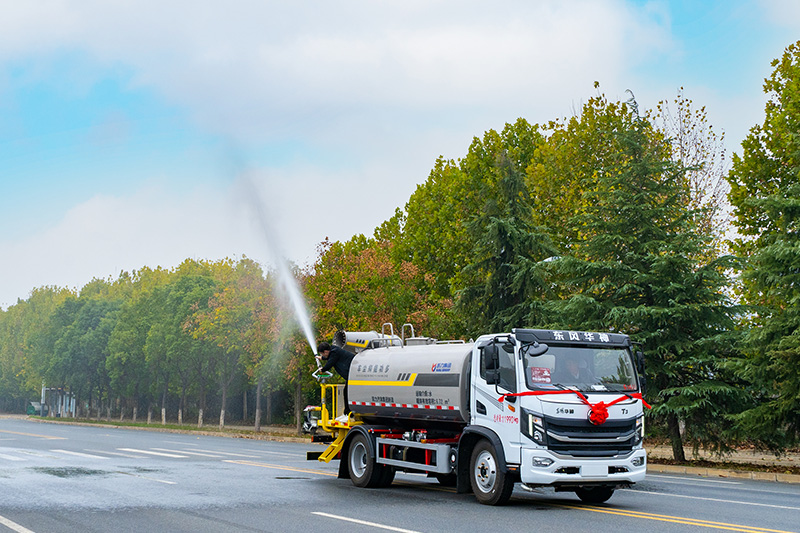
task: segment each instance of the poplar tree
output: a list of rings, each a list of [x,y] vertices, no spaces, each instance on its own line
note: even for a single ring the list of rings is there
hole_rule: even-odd
[[[740,417],[743,433],[777,449],[797,442],[800,437],[800,264],[800,40],[786,48],[781,58],[773,61],[774,72],[765,81],[764,90],[768,97],[763,124],[754,126],[742,144],[742,156],[735,155],[728,179],[731,186],[730,200],[734,208],[734,223],[740,235],[733,243],[734,250],[747,260],[741,274],[744,301],[754,307],[748,322],[749,329],[745,344],[745,356],[733,365],[738,374],[754,384],[753,396],[759,403]]]

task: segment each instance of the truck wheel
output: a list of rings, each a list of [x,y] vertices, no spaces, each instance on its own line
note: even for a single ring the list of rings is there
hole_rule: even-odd
[[[576,494],[580,499],[582,501],[586,503],[597,504],[606,502],[614,494],[614,489],[607,487],[598,487],[594,488],[582,488],[576,489]]]
[[[350,477],[354,485],[363,488],[371,488],[381,486],[387,475],[384,468],[376,463],[374,458],[370,458],[369,451],[369,444],[366,436],[359,433],[353,438],[348,451],[348,464]],[[391,479],[389,479],[387,485],[391,483]],[[393,479],[393,470],[391,474]]]
[[[500,470],[496,452],[492,444],[485,440],[480,440],[474,449],[471,458],[471,474],[470,478],[472,489],[479,503],[490,505],[502,505],[508,502],[512,493],[514,483],[510,476]]]
[[[375,464],[375,467],[381,471],[380,478],[377,486],[382,488],[390,486],[392,483],[395,475],[395,471],[393,467],[386,465]]]

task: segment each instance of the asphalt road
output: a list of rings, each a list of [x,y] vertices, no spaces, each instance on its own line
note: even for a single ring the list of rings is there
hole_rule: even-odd
[[[478,504],[472,495],[459,495],[420,475],[398,474],[395,483],[387,489],[358,489],[347,480],[336,479],[336,465],[305,461],[305,451],[323,449],[317,445],[53,424],[16,419],[0,419],[0,532],[36,533],[72,531],[89,532],[157,531],[162,532],[371,532],[392,531],[421,532],[483,531],[512,532],[619,531],[645,530],[649,532],[720,531],[762,532],[800,531],[800,486],[766,482],[724,480],[656,474],[632,488],[618,491],[606,505],[584,505],[572,494],[543,490],[532,493],[517,488],[508,507],[489,507]]]

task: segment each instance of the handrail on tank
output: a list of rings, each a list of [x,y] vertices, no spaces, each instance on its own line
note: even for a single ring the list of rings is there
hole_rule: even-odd
[[[410,323],[404,323],[401,329],[401,341],[403,346],[405,346],[405,331],[407,326],[410,328],[411,332],[410,338],[414,338],[415,336],[415,332],[412,324]]]
[[[381,336],[385,338],[376,339],[376,343],[379,344],[384,343],[387,348],[388,348],[392,345],[392,341],[395,336],[393,328],[393,324],[389,322],[382,324]],[[388,338],[385,332],[386,332],[386,326],[388,326],[390,331]],[[403,344],[401,341],[401,347]]]

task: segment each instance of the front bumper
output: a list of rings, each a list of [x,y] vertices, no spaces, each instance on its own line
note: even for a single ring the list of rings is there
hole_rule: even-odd
[[[520,470],[521,481],[527,485],[536,486],[583,485],[588,484],[621,485],[643,481],[646,473],[647,459],[645,449],[638,448],[623,456],[596,458],[562,456],[545,449],[523,449]],[[544,464],[553,461],[546,466],[534,466],[534,464]]]

